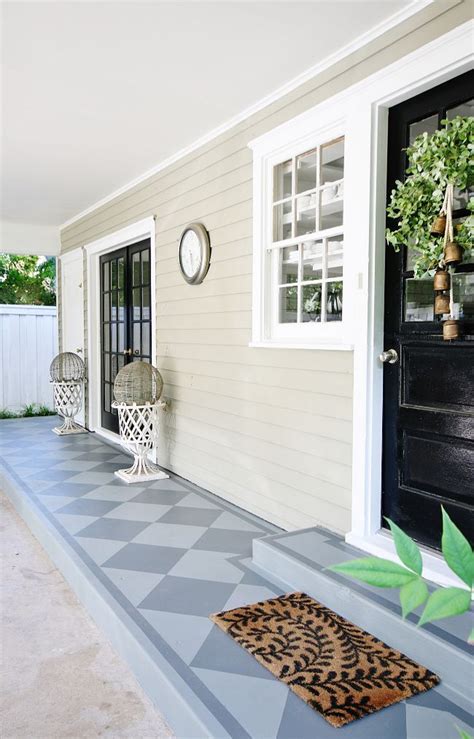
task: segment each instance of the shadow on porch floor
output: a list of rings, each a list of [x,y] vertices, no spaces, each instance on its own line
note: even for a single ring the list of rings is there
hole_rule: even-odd
[[[0,456],[4,464],[3,488],[106,635],[130,665],[145,689],[180,737],[251,737],[255,739],[325,739],[335,736],[335,730],[208,620],[209,613],[282,594],[282,585],[251,568],[252,541],[279,532],[275,527],[179,478],[128,486],[112,474],[129,459],[95,435],[56,437],[51,432],[54,418],[3,421],[0,425]],[[338,736],[401,739],[446,739],[456,735],[452,725],[467,726],[469,715],[445,697],[442,686],[337,730]]]

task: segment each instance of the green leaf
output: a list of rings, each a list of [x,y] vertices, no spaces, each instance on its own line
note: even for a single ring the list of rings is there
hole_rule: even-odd
[[[468,541],[457,527],[451,520],[442,506],[443,525],[442,546],[442,550],[445,560],[452,571],[470,588],[472,588],[473,578],[473,555],[471,547]]]
[[[374,586],[385,588],[394,588],[402,586],[416,578],[415,574],[398,564],[386,559],[375,557],[366,557],[335,565],[328,569],[344,574]]]
[[[418,575],[422,575],[422,559],[420,550],[413,540],[406,534],[392,521],[389,518],[385,517],[385,519],[389,524],[393,537],[397,553],[403,564]]]
[[[465,731],[457,726],[455,726],[455,727],[459,734],[460,738],[461,739],[473,739],[472,735],[469,734]]]
[[[426,601],[429,595],[428,589],[424,581],[420,578],[419,578],[402,586],[400,593],[400,601],[402,609],[403,618],[413,611],[419,606]]]
[[[471,599],[471,595],[470,591],[464,589],[453,587],[443,588],[437,590],[431,594],[427,602],[418,624],[420,626],[428,622],[459,615],[469,610]]]

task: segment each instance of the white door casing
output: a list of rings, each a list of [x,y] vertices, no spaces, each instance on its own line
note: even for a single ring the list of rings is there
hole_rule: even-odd
[[[86,253],[87,287],[87,323],[88,335],[87,346],[88,368],[88,429],[117,442],[118,435],[101,427],[101,396],[100,387],[101,381],[100,346],[100,256],[118,249],[138,242],[143,239],[150,238],[151,314],[152,350],[151,362],[156,365],[156,292],[155,275],[156,265],[155,242],[155,218],[151,216],[125,227],[100,239],[83,245]]]
[[[77,353],[84,361],[84,302],[83,279],[83,253],[81,247],[60,257],[61,265],[61,351]],[[84,425],[85,419],[84,406],[77,415],[76,420],[79,424]]]

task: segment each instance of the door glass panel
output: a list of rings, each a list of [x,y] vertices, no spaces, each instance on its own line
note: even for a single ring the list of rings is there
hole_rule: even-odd
[[[438,114],[433,114],[423,119],[413,123],[409,127],[409,144],[412,145],[417,136],[426,132],[430,135],[434,133],[438,128]]]
[[[106,352],[110,351],[110,324],[107,323],[103,325],[103,350]]]
[[[118,319],[118,295],[117,291],[113,291],[111,294],[111,320],[115,321],[116,320]]]
[[[474,99],[471,99],[465,102],[464,102],[459,105],[447,110],[446,113],[446,118],[450,119],[450,120],[458,116],[470,117],[474,116]]]
[[[327,291],[326,316],[327,321],[342,321],[342,308],[343,286],[342,281],[335,281],[333,282],[328,282],[326,286]]]
[[[102,266],[103,278],[103,290],[107,292],[110,288],[110,275],[109,262],[105,262]]]
[[[105,381],[110,381],[110,354],[104,354],[103,361],[104,373],[104,377]]]
[[[316,150],[314,150],[297,157],[296,162],[296,192],[299,193],[316,188],[316,177],[317,157]]]
[[[141,288],[133,288],[133,313],[132,320],[140,320],[141,314]]]
[[[295,285],[294,287],[288,287],[280,288],[279,293],[279,319],[280,323],[297,323],[298,303],[298,289]]]
[[[110,412],[111,406],[111,385],[107,382],[104,386],[104,409],[109,412]]]
[[[474,273],[460,273],[452,275],[453,283],[453,313],[455,318],[463,319],[474,320]]]
[[[132,257],[132,279],[134,287],[141,284],[141,277],[140,256],[140,252],[135,252]]]
[[[297,246],[292,246],[280,250],[280,266],[279,283],[282,284],[294,283],[298,281],[298,273],[299,251]]]
[[[117,262],[114,260],[110,263],[111,267],[111,289],[116,289],[117,285]]]
[[[344,176],[344,138],[338,140],[321,147],[321,185],[342,179]]]
[[[150,355],[150,325],[147,321],[142,324],[142,338],[141,351],[142,355]]]
[[[125,274],[125,262],[123,257],[121,257],[118,261],[118,287],[122,290],[124,286]]]
[[[117,349],[117,325],[118,324],[115,323],[111,324],[111,351],[116,353]]]
[[[292,192],[292,161],[289,160],[279,165],[274,168],[274,202],[278,201],[291,196]]]
[[[148,249],[141,252],[142,258],[142,284],[150,284],[150,254]]]
[[[123,352],[125,348],[124,340],[125,332],[125,327],[123,322],[118,323],[118,351],[123,353]]]
[[[110,293],[104,293],[102,298],[103,302],[103,321],[109,321],[110,319]]]
[[[133,326],[133,351],[137,350],[138,348],[139,352],[141,347],[140,330],[140,323],[134,323]]]
[[[147,287],[142,289],[142,320],[150,320],[150,291],[149,287]]]
[[[404,319],[406,322],[427,321],[434,321],[434,302],[433,281],[432,277],[422,279],[418,279],[410,278],[405,281],[405,302]]]
[[[302,321],[307,322],[314,321],[312,322],[321,321],[321,300],[322,288],[321,283],[317,285],[304,285],[302,288]]]

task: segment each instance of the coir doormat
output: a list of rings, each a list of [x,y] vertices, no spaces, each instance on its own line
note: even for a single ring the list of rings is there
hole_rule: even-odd
[[[212,615],[211,619],[257,659],[264,666],[336,728],[397,702],[428,690],[439,683],[438,676],[303,593],[294,593]]]

